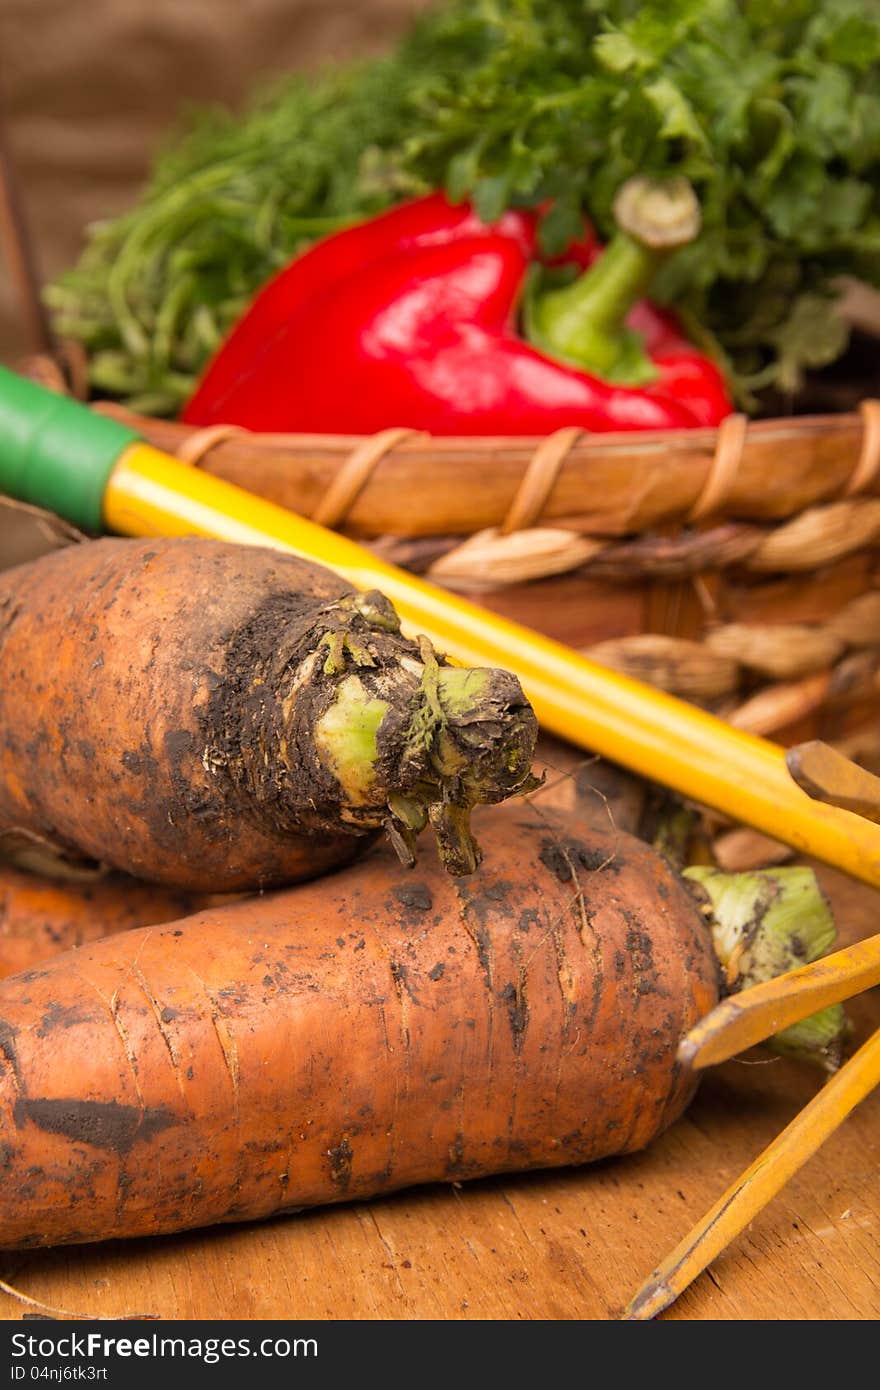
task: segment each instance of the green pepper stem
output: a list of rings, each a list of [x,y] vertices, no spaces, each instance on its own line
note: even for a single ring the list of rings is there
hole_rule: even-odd
[[[535,309],[535,325],[545,348],[603,375],[612,372],[619,358],[626,317],[648,288],[661,258],[659,253],[638,243],[625,233],[618,232],[594,264],[570,285],[542,293]]]
[[[554,356],[613,380],[636,382],[649,379],[653,372],[636,336],[627,330],[625,320],[635,304],[644,296],[660,266],[672,250],[695,237],[700,227],[699,207],[692,186],[683,178],[659,183],[638,177],[627,182],[618,193],[613,210],[619,228],[595,263],[571,284],[535,293],[527,307],[526,333],[539,348]]]

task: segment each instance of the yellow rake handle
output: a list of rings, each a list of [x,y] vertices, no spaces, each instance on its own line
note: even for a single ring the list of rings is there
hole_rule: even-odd
[[[553,733],[773,836],[864,881],[880,887],[880,829],[847,812],[812,801],[790,778],[781,747],[740,731],[689,704],[592,663],[572,649],[387,564],[356,543],[218,479],[206,475],[143,443],[125,448],[110,475],[104,493],[104,522],[108,530],[139,536],[198,534],[283,549],[328,566],[360,589],[379,588],[393,601],[409,632],[422,631],[441,650],[465,664],[505,667],[519,677],[542,725]]]

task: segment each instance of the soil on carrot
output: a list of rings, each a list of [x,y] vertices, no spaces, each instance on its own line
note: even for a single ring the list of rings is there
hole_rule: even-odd
[[[416,837],[430,821],[450,872],[472,873],[480,857],[468,823],[472,807],[529,789],[537,722],[516,679],[507,672],[451,668],[425,641],[404,639],[393,607],[378,593],[359,595],[322,567],[264,549],[188,538],[153,542],[104,540],[73,547],[0,576],[0,831],[12,826],[129,873],[190,890],[233,891],[292,882],[343,865],[385,827],[401,856],[412,863]]]

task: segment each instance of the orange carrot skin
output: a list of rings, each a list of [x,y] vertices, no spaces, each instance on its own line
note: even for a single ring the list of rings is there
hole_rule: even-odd
[[[430,820],[452,873],[469,873],[479,857],[467,824],[472,805],[496,802],[529,786],[537,722],[516,678],[503,670],[456,672],[425,643],[402,636],[393,606],[378,592],[361,595],[325,568],[267,548],[185,536],[152,540],[102,539],[70,547],[0,575],[0,831],[19,830],[64,853],[94,859],[131,875],[192,891],[251,891],[313,877],[349,862],[386,828],[403,856],[413,855],[415,838]]]
[[[262,882],[293,881],[349,860],[363,844],[354,836],[279,834],[270,817],[262,825],[244,795],[204,766],[205,740],[200,717],[227,671],[232,637],[263,610],[263,627],[278,641],[282,640],[277,613],[266,612],[267,601],[306,589],[299,606],[308,614],[349,589],[327,570],[272,551],[207,542],[99,540],[71,547],[0,575],[0,827],[17,827],[136,876],[186,889],[217,892],[257,887]]]
[[[27,970],[60,953],[123,931],[172,920],[195,912],[206,903],[206,895],[189,895],[115,874],[85,882],[56,880],[0,864],[0,978]]]
[[[125,933],[0,982],[0,1107],[4,1160],[0,1210],[0,1248],[27,1247],[169,1232],[379,1194],[413,1184],[580,1163],[641,1148],[681,1113],[693,1091],[674,1061],[679,1038],[718,1000],[717,970],[705,926],[685,886],[647,846],[620,833],[587,830],[581,822],[513,804],[484,815],[485,866],[469,879],[453,880],[429,853],[407,877],[381,849],[331,879],[199,914],[177,924]]]

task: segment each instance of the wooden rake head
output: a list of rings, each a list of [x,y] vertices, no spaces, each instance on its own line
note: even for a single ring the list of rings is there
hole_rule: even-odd
[[[650,1320],[669,1306],[747,1226],[866,1096],[880,1084],[880,1030],[876,1031],[728,1190],[651,1275],[628,1305],[622,1317],[632,1320]],[[880,983],[880,938],[879,934],[725,1000],[695,1026],[679,1046],[679,1062],[694,1072],[728,1059],[794,1023]],[[880,779],[853,763],[822,742],[811,742],[789,749],[785,762],[794,780],[812,797],[848,810],[871,821],[880,822]]]

